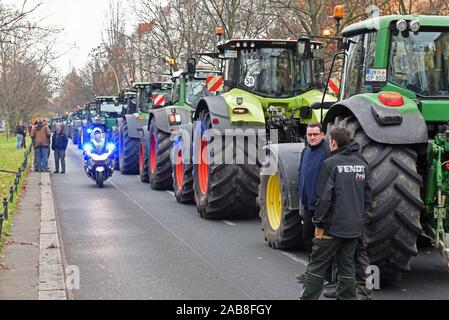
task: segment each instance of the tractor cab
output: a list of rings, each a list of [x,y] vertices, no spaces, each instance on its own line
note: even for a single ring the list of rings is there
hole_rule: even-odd
[[[244,40],[234,39],[217,46],[221,57],[225,62],[225,91],[237,88],[261,96],[269,98],[290,98],[301,94],[309,90],[322,86],[322,76],[324,72],[324,64],[318,52],[322,47],[321,43],[306,38],[302,38],[297,41],[289,40],[254,40],[248,39]]]
[[[99,117],[106,118],[116,118],[121,115],[122,111],[124,107],[124,101],[119,101],[118,97],[112,96],[104,96],[100,97],[96,97],[96,113]]]
[[[134,85],[137,91],[137,99],[136,112],[145,113],[149,113],[151,110],[165,107],[168,104],[172,88],[172,83],[168,82],[141,82]]]
[[[199,100],[204,97],[217,95],[223,86],[223,79],[220,72],[212,70],[204,66],[196,66],[196,59],[189,59],[189,63],[191,64],[190,70],[186,71],[179,71],[174,73],[172,79],[174,85],[172,95],[172,100],[173,104],[178,105],[182,104],[190,107],[195,108]]]

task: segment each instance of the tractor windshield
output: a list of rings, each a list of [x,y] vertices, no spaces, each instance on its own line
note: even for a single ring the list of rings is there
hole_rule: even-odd
[[[186,103],[190,105],[192,105],[197,101],[203,97],[207,96],[211,96],[212,94],[208,89],[207,91],[206,83],[206,79],[192,79],[187,81],[186,86]]]
[[[301,70],[301,64],[298,63],[297,55],[294,49],[290,48],[260,48],[256,49],[241,50],[239,56],[239,86],[248,91],[270,97],[284,98],[296,95],[301,91],[305,91],[311,87],[312,80],[311,73],[306,64],[304,64],[304,70]]]
[[[406,34],[400,33],[392,36],[392,43],[389,70],[389,80],[394,83],[400,86],[408,89],[422,96],[430,96],[449,97],[449,30],[444,32],[430,31],[421,31],[417,33],[411,33]]]
[[[100,106],[100,116],[109,118],[110,117],[118,117],[122,112],[123,105],[121,104],[117,106],[115,105],[113,101],[104,101],[106,102],[102,102]]]

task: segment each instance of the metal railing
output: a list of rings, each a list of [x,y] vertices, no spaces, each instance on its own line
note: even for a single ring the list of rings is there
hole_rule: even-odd
[[[19,189],[20,181],[22,177],[26,172],[30,155],[32,154],[32,145],[24,152],[24,159],[22,163],[19,167],[18,172],[13,172],[16,176],[13,185],[9,189],[9,196],[3,198],[2,204],[4,209],[0,211],[0,240],[2,236],[3,226],[3,222],[9,220],[9,207],[13,205],[15,195],[18,195]]]

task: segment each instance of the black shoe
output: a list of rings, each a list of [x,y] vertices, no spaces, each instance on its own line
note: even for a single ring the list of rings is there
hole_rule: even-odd
[[[54,171],[54,174],[58,174],[60,172],[58,171]]]
[[[300,283],[304,283],[306,275],[306,273],[301,273],[297,275],[296,278],[299,284]]]
[[[62,174],[63,174],[67,173],[64,171],[59,172]]]

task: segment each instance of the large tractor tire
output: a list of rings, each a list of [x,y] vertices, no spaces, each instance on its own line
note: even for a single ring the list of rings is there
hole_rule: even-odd
[[[128,126],[126,122],[123,125],[123,148],[119,156],[120,170],[123,175],[137,175],[139,172],[139,146],[140,142],[139,139],[134,139],[129,137],[128,132]]]
[[[187,159],[183,159],[184,151],[182,140],[182,137],[178,137],[178,140],[173,148],[172,154],[173,164],[172,162],[173,178],[173,188],[175,192],[175,196],[178,203],[185,204],[193,204],[194,202],[193,170],[193,165],[189,158],[188,161],[184,161]]]
[[[222,150],[209,150],[209,142],[203,139],[205,131],[212,128],[210,115],[207,109],[200,112],[194,132],[194,152],[198,152],[198,161],[195,161],[193,170],[195,199],[199,215],[205,219],[213,219],[255,217],[258,213],[257,197],[260,179],[259,173],[259,169],[257,165],[236,164],[221,164],[209,163],[201,156],[206,154],[209,158],[212,154],[216,155],[220,153],[225,154],[225,150],[229,148],[224,142],[222,145]],[[229,146],[234,149],[234,145]]]
[[[145,183],[149,183],[149,164],[148,155],[145,151],[144,145],[141,141],[139,144],[139,174],[141,182]]]
[[[78,145],[79,141],[79,139],[78,130],[72,129],[73,133],[72,135],[73,135],[72,141],[74,145]]]
[[[120,170],[120,146],[120,134],[118,126],[115,131],[114,129],[113,132],[113,141],[116,148],[115,147],[113,166],[114,166],[114,170]]]
[[[301,245],[303,241],[303,231],[302,220],[299,214],[298,210],[289,210],[287,202],[288,197],[286,187],[287,183],[280,172],[278,174],[270,176],[262,176],[260,191],[260,202],[261,206],[260,215],[265,238],[271,248],[278,249],[294,248]]]
[[[170,155],[172,144],[170,138],[170,134],[163,132],[158,129],[154,118],[150,122],[149,151],[149,178],[152,189],[157,190],[172,190],[173,185],[172,170]]]
[[[371,171],[372,203],[367,213],[364,232],[367,240],[370,263],[378,266],[381,270],[381,279],[387,282],[395,282],[401,280],[401,273],[410,271],[410,264],[411,258],[417,255],[417,237],[422,234],[422,228],[420,222],[420,212],[425,207],[420,197],[420,189],[423,182],[422,178],[417,172],[417,153],[408,146],[400,145],[390,145],[375,142],[367,136],[357,119],[353,116],[347,117],[336,117],[335,122],[328,125],[328,131],[334,127],[346,127],[354,133],[354,139],[362,145],[362,154],[368,162]]]

